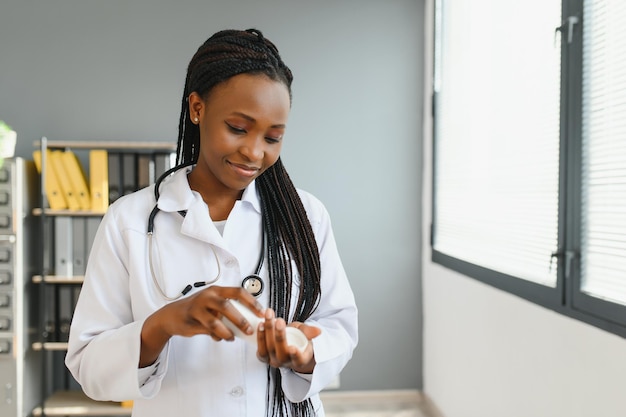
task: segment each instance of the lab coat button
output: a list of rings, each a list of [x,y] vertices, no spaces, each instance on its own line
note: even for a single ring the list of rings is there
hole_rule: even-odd
[[[230,258],[226,260],[226,265],[229,267],[231,267],[237,264],[235,263],[237,262],[235,258]]]
[[[239,397],[243,395],[244,391],[242,387],[238,386],[236,386],[230,391],[230,395],[234,397]]]

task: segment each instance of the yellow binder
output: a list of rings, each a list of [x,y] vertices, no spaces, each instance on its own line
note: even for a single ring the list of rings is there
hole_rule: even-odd
[[[64,166],[63,151],[57,150],[53,150],[50,154],[51,165],[56,175],[63,193],[67,202],[68,209],[78,211],[81,207],[79,201],[74,191],[69,175]]]
[[[91,210],[91,200],[88,186],[86,180],[84,171],[79,160],[74,152],[68,150],[61,153],[64,168],[68,176],[75,196],[78,201],[81,210]]]
[[[89,152],[89,163],[90,169],[89,178],[89,182],[91,194],[91,203],[92,211],[102,213],[106,212],[109,205],[109,194],[108,171],[108,152],[105,150],[94,149]]]
[[[134,402],[133,400],[125,400],[120,403],[121,407],[126,408],[133,408]]]
[[[45,191],[47,201],[50,209],[66,209],[68,206],[53,168],[52,167],[51,162],[50,150],[47,150],[46,155]],[[41,175],[41,151],[36,149],[33,153],[33,159],[37,170]]]

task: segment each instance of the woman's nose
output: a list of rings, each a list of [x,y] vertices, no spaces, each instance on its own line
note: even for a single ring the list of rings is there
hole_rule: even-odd
[[[252,161],[263,159],[265,142],[263,137],[254,136],[247,139],[241,146],[239,151],[247,158]]]

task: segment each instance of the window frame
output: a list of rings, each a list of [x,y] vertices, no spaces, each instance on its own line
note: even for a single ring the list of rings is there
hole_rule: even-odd
[[[582,143],[582,65],[583,55],[582,36],[584,28],[583,0],[562,0],[561,5],[563,25],[558,29],[555,21],[555,27],[561,34],[561,70],[559,178],[558,229],[558,251],[554,254],[553,267],[557,268],[557,278],[555,287],[549,287],[489,269],[459,259],[438,251],[434,247],[437,219],[437,136],[438,127],[437,100],[439,54],[438,32],[441,28],[440,16],[437,11],[439,3],[443,4],[447,0],[435,0],[433,19],[433,47],[434,53],[433,66],[432,117],[432,214],[430,235],[431,261],[484,283],[564,315],[626,338],[626,306],[597,298],[580,291],[582,278],[580,269],[581,225]],[[573,32],[568,34],[567,16],[578,16],[578,23],[573,26]],[[568,276],[564,274],[569,261]]]

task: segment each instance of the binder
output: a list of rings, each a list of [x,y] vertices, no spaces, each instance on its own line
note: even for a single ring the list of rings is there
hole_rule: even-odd
[[[85,267],[87,259],[86,224],[86,218],[82,217],[71,217],[72,239],[71,238],[72,255],[71,259],[73,264],[72,272],[74,276],[85,275]]]
[[[64,196],[62,192],[61,187],[51,164],[50,150],[46,150],[46,161],[45,184],[45,193],[48,206],[52,209],[65,209],[68,207]],[[33,159],[37,170],[41,175],[41,151],[36,149],[33,153]]]
[[[69,286],[64,286],[59,288],[58,293],[58,304],[59,302],[58,311],[60,320],[58,324],[58,340],[62,342],[67,342],[69,338],[70,325],[74,309],[73,294],[73,288]]]
[[[86,245],[87,253],[86,260],[88,260],[95,237],[101,221],[101,217],[86,217]]]
[[[109,205],[109,184],[108,161],[108,154],[106,150],[94,150],[89,151],[89,165],[90,169],[89,174],[89,184],[91,200],[91,210],[98,213],[105,213]]]
[[[73,276],[72,245],[73,232],[72,231],[72,218],[65,216],[59,216],[54,218],[54,269],[55,275],[69,277]]]
[[[163,153],[158,153],[154,155],[154,182],[164,173],[173,166],[172,158],[171,154]]]
[[[136,154],[132,153],[122,153],[122,195],[126,195],[131,193],[137,190],[137,165]]]
[[[64,166],[63,151],[55,150],[50,152],[50,159],[51,165],[59,181],[60,187],[67,202],[68,208],[70,210],[80,210],[80,204],[78,199],[74,192],[69,175]]]
[[[141,189],[146,187],[154,182],[153,175],[150,174],[153,172],[153,163],[152,158],[150,154],[137,154],[137,189]]]
[[[64,163],[64,168],[65,168],[71,183],[74,194],[79,203],[81,210],[85,210],[87,211],[91,209],[91,200],[84,171],[80,162],[74,152],[68,150],[61,153]]]
[[[109,204],[113,203],[116,200],[122,195],[122,184],[121,161],[121,154],[117,152],[108,152],[107,165],[108,163],[108,180],[109,188],[108,192],[109,196]]]
[[[43,256],[42,260],[43,266],[45,271],[54,271],[55,260],[55,256],[54,245],[51,245],[52,241],[49,237],[54,237],[54,228],[55,224],[54,221],[56,217],[51,216],[46,218],[42,226],[41,235],[48,237],[45,241],[43,245]]]

